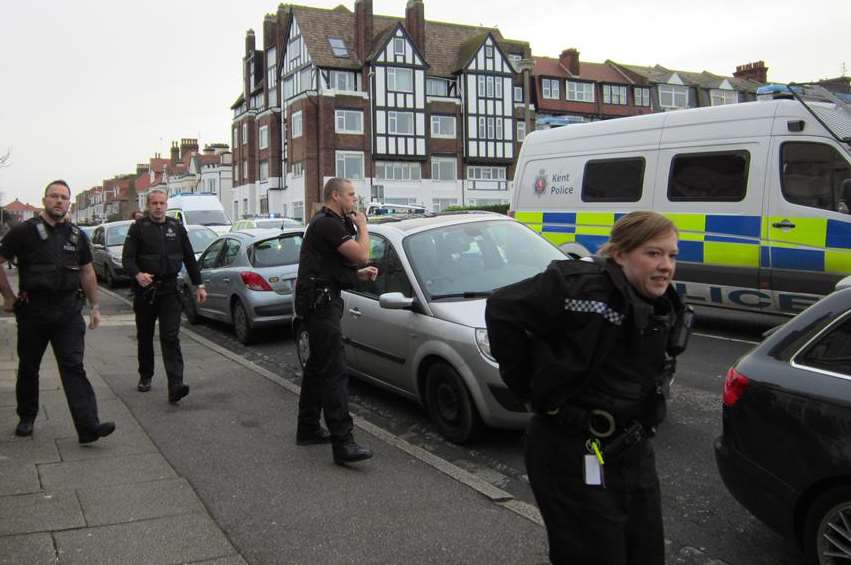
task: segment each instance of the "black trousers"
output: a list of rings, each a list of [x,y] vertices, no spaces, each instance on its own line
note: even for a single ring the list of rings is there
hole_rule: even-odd
[[[20,418],[36,418],[39,407],[39,369],[46,348],[49,342],[56,358],[61,380],[75,428],[80,435],[92,432],[99,424],[96,397],[83,367],[85,323],[81,314],[82,300],[75,294],[60,296],[53,295],[39,296],[31,295],[28,302],[18,302],[15,307],[17,326],[17,351],[19,359],[16,388],[17,412]]]
[[[153,303],[149,303],[148,296],[137,289],[133,304],[137,331],[138,371],[142,379],[152,379],[154,372],[154,354],[153,339],[156,322],[159,320],[160,343],[169,389],[182,384],[184,367],[179,338],[180,320],[182,305],[177,291],[169,288],[158,291]]]
[[[528,427],[525,459],[531,486],[546,526],[551,562],[556,565],[570,564],[621,565],[664,565],[664,539],[659,484],[655,466],[655,458],[650,441],[643,441],[618,460],[604,464],[605,486],[589,486],[584,483],[583,461],[587,436],[565,433],[544,416],[534,416]]]
[[[324,303],[305,318],[306,327],[309,334],[310,355],[304,371],[299,402],[298,426],[300,431],[307,433],[317,430],[319,426],[320,414],[322,412],[333,442],[339,443],[350,437],[353,429],[353,423],[348,406],[348,376],[346,372],[341,329],[341,320],[343,312],[343,299],[335,296],[329,303]]]

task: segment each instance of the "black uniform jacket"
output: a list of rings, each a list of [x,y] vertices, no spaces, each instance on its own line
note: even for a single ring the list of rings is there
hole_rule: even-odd
[[[610,259],[603,261],[553,261],[544,273],[498,290],[487,301],[486,320],[492,354],[499,363],[501,376],[511,391],[523,400],[530,401],[535,412],[546,412],[559,408],[586,390],[592,371],[601,366],[608,370],[623,368],[623,374],[628,374],[641,364],[640,372],[656,374],[664,364],[667,330],[655,331],[656,318],[653,305],[640,297],[627,281],[620,266]],[[671,320],[682,314],[683,306],[674,290],[670,287],[662,300],[671,312]],[[541,344],[545,346],[551,366],[557,362],[557,370],[542,370]],[[629,358],[613,359],[613,354]]]
[[[193,285],[200,285],[202,281],[200,271],[186,230],[178,220],[167,216],[164,223],[157,223],[147,216],[134,222],[129,229],[124,245],[122,255],[123,264],[129,276],[135,280],[136,275],[141,272],[152,274],[162,280],[174,279],[181,270],[181,264],[185,265]]]

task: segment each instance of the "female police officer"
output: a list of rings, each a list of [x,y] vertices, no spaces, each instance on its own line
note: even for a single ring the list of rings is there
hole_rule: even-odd
[[[665,563],[660,495],[653,451],[648,439],[665,416],[665,394],[673,366],[671,355],[682,352],[688,332],[683,326],[689,317],[672,286],[679,237],[671,221],[654,212],[634,212],[621,218],[612,228],[611,237],[596,260],[554,261],[544,273],[499,290],[489,298],[486,313],[491,349],[499,364],[502,377],[513,392],[530,403],[535,414],[527,429],[526,463],[531,485],[546,525],[552,563],[636,564],[649,565]]]

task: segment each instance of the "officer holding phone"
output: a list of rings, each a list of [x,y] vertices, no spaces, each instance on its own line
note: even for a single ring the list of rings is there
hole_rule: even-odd
[[[299,402],[298,426],[296,441],[298,445],[331,443],[334,462],[340,465],[372,458],[371,451],[355,442],[352,434],[353,422],[348,407],[348,376],[345,370],[344,354],[340,321],[344,312],[341,290],[353,288],[358,280],[374,280],[378,273],[377,267],[365,266],[369,258],[369,234],[365,216],[355,210],[357,197],[352,183],[348,179],[332,178],[326,184],[323,191],[324,206],[312,219],[306,229],[300,255],[295,299],[296,315],[301,318],[309,336],[310,354],[305,367]],[[328,432],[320,426],[320,413],[324,413]]]

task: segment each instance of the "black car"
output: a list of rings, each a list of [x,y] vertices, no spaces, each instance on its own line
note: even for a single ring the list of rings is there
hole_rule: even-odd
[[[716,461],[723,481],[733,496],[755,516],[782,535],[797,540],[810,564],[851,563],[851,287],[830,294],[776,330],[728,371],[723,390],[723,433],[715,442]]]

